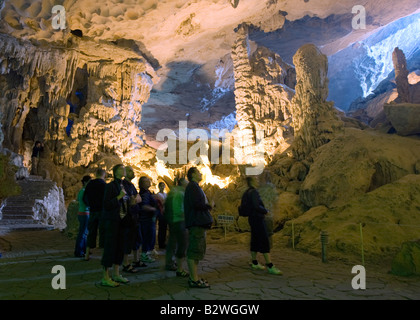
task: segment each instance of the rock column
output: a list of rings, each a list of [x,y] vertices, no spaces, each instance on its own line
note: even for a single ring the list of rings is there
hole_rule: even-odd
[[[236,117],[238,128],[235,132],[241,139],[241,144],[246,158],[262,151],[266,156],[271,157],[279,146],[285,144],[284,132],[290,129],[291,120],[290,103],[294,93],[293,89],[284,84],[294,84],[294,68],[283,61],[279,56],[265,47],[259,47],[252,50],[248,35],[248,29],[247,25],[240,25],[237,32],[237,38],[232,49],[232,58],[234,67],[235,87]]]
[[[398,96],[401,103],[407,103],[411,102],[410,97],[408,77],[409,71],[408,73],[406,58],[402,50],[397,47],[393,50],[392,58],[393,62],[395,71],[395,80],[396,80]]]
[[[341,130],[343,125],[337,116],[332,103],[326,101],[328,94],[328,80],[327,76],[328,68],[328,61],[326,56],[320,52],[316,46],[312,44],[308,44],[301,47],[294,56],[293,60],[296,70],[296,93],[292,101],[292,111],[294,132],[293,153],[294,157],[300,160],[305,159],[312,151],[328,142]]]

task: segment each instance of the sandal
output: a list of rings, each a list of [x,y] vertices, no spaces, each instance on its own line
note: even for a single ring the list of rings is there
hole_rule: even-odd
[[[139,260],[140,261],[137,261],[132,263],[132,266],[136,268],[141,267],[148,267],[146,266],[148,265],[143,262]]]
[[[100,286],[113,287],[118,287],[119,285],[119,283],[112,281],[114,280],[108,279],[110,280],[102,279],[100,284],[102,285]]]
[[[208,284],[208,281],[205,279],[201,278],[200,280],[205,283]]]
[[[114,281],[118,283],[128,284],[130,282],[129,280],[125,278],[120,275],[119,276],[115,276],[111,279]]]
[[[124,266],[123,264],[123,269],[121,269],[125,272],[132,273],[136,273],[139,271],[133,267],[133,266],[129,264],[130,265]]]
[[[176,271],[176,276],[179,277],[185,277],[189,276],[189,273],[184,270],[180,271]]]
[[[207,283],[202,281],[201,279],[197,281],[194,281],[190,278],[189,277],[188,283],[189,287],[194,288],[210,288],[210,285]]]

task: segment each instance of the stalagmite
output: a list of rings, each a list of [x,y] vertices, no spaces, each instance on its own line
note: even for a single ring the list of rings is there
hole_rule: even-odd
[[[240,134],[244,139],[241,146],[248,149],[251,157],[256,151],[252,149],[258,140],[256,136],[257,131],[265,132],[261,148],[270,158],[277,148],[285,149],[290,145],[285,141],[289,133],[291,121],[290,102],[295,92],[285,84],[294,85],[294,68],[281,60],[280,56],[263,47],[259,47],[251,54],[251,45],[248,38],[248,29],[247,25],[241,25],[238,29],[235,43],[232,49],[232,58],[234,65],[235,87],[236,117]]]
[[[296,158],[300,160],[305,159],[312,151],[333,139],[336,134],[342,130],[343,124],[338,118],[334,110],[333,103],[326,101],[328,94],[328,80],[327,76],[328,68],[328,62],[327,57],[318,50],[313,44],[308,44],[301,47],[294,56],[293,61],[296,68],[296,73],[297,83],[295,89],[296,93],[292,101],[292,111],[294,132],[293,153]]]
[[[407,62],[403,51],[396,47],[393,52],[392,57],[395,73],[395,80],[396,80],[399,102],[404,103],[411,103],[408,76],[409,73],[407,67]]]

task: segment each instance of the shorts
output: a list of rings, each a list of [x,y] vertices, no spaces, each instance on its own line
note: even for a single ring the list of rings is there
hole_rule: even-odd
[[[189,242],[187,252],[187,258],[191,260],[197,260],[195,261],[203,260],[206,250],[206,229],[205,229],[201,227],[191,227],[189,230]]]

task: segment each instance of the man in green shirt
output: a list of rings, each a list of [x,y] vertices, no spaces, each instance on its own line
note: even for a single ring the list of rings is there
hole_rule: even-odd
[[[165,218],[169,227],[169,237],[166,250],[166,264],[165,266],[167,270],[176,271],[176,275],[182,277],[188,276],[188,273],[183,268],[183,264],[186,255],[187,239],[187,232],[185,226],[184,203],[184,194],[188,181],[184,178],[180,178],[178,182],[177,186],[173,187],[168,194],[165,203]],[[176,265],[174,264],[173,259],[174,254],[176,258]]]

